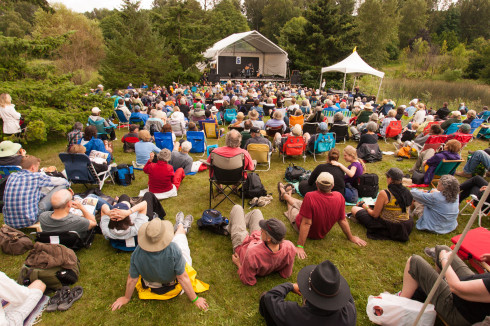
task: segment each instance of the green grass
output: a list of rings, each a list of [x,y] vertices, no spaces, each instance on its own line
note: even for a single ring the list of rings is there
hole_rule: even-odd
[[[260,278],[254,287],[242,285],[231,260],[232,248],[230,238],[200,231],[195,226],[188,235],[194,267],[198,272],[198,278],[210,284],[210,290],[202,294],[211,306],[208,312],[201,312],[183,295],[169,301],[140,301],[135,293],[130,303],[117,312],[111,312],[110,307],[114,300],[123,295],[129,266],[130,254],[115,251],[101,235],[97,235],[91,249],[77,252],[81,265],[81,274],[78,284],[84,288],[84,296],[67,312],[43,313],[41,325],[71,325],[75,324],[102,325],[129,325],[134,322],[140,325],[168,324],[179,325],[264,325],[258,310],[258,301],[261,293],[282,282],[294,282],[300,269],[306,265],[317,264],[326,259],[332,260],[349,283],[358,311],[358,325],[371,325],[365,311],[368,296],[387,291],[392,293],[401,289],[403,269],[407,258],[414,253],[423,255],[423,247],[439,244],[451,245],[450,238],[461,233],[470,216],[460,216],[458,230],[446,235],[436,235],[414,229],[407,244],[390,241],[375,241],[367,239],[365,228],[350,222],[352,233],[366,240],[369,244],[363,249],[347,241],[340,228],[335,225],[325,239],[317,241],[308,240],[305,247],[308,256],[307,260],[296,260],[292,276],[285,280],[276,274]],[[176,213],[181,210],[198,218],[208,206],[209,186],[207,171],[184,179],[177,197],[161,201],[169,220],[174,222]],[[297,236],[283,214],[286,208],[277,198],[276,183],[282,180],[287,164],[283,164],[278,155],[273,153],[271,170],[267,172],[258,172],[268,192],[273,192],[274,201],[261,209],[266,218],[276,217],[284,221],[288,227],[287,239],[296,243]],[[65,149],[66,144],[63,139],[38,147],[27,147],[28,153],[40,157],[44,166],[55,165],[60,170],[64,169],[57,154]],[[391,156],[385,156],[383,161],[367,165],[368,172],[380,174],[380,190],[386,187],[385,171],[394,165],[407,172],[414,160],[397,161]],[[140,189],[146,188],[147,176],[141,171],[135,171],[136,179],[131,186],[125,187],[109,184],[104,186],[103,193],[113,196],[125,194],[136,196]],[[27,254],[20,256],[10,256],[0,253],[0,269],[15,280]],[[114,152],[117,163],[130,163],[134,158],[134,154],[123,154],[120,141],[114,141]],[[287,160],[311,170],[324,159],[322,155],[317,164],[309,155],[305,164],[300,158]],[[463,151],[463,157],[468,156],[466,151],[487,148],[488,142],[477,140],[471,142]],[[231,204],[226,203],[219,206],[220,211],[227,217],[231,209]],[[380,141],[381,150],[393,151],[393,146]],[[75,193],[84,191],[84,186],[74,186]],[[288,299],[301,302],[297,296],[289,294]],[[117,135],[120,140],[125,131],[118,131]],[[337,148],[342,150],[346,145],[338,143]],[[483,225],[489,227],[490,223],[486,219]]]

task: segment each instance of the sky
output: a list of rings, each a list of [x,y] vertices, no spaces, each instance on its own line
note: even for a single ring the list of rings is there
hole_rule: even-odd
[[[76,12],[85,13],[83,12],[91,11],[95,8],[102,9],[100,8],[116,9],[120,9],[122,2],[121,0],[47,0],[51,5],[55,3],[59,2],[63,4],[68,8]],[[152,0],[142,0],[140,8],[148,9],[151,8]]]

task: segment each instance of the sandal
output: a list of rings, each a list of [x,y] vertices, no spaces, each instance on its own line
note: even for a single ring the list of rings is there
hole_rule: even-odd
[[[62,302],[65,292],[69,291],[69,286],[65,286],[60,289],[55,292],[55,293],[49,300],[45,310],[47,312],[53,312],[58,310],[58,307]]]
[[[291,188],[291,194],[295,194],[296,193],[294,185],[290,183],[289,183],[285,185],[284,188],[286,192],[288,192],[288,188]]]
[[[65,311],[69,309],[73,304],[73,303],[81,298],[83,294],[83,288],[80,286],[75,286],[70,291],[70,289],[66,292],[62,299],[61,303],[58,306],[58,310],[61,311]]]

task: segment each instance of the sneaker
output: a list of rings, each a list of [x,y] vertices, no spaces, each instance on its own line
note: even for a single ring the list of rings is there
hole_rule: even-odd
[[[430,257],[435,261],[436,261],[436,252],[435,247],[426,247],[424,250],[425,254]]]
[[[61,311],[65,311],[69,309],[73,304],[73,303],[81,298],[83,294],[83,288],[80,286],[76,286],[71,289],[72,290],[69,289],[65,292],[62,301],[58,306],[58,310]]]
[[[62,301],[63,296],[66,291],[70,291],[68,286],[65,286],[60,289],[56,291],[54,295],[50,298],[46,307],[46,312],[53,312],[58,310],[59,305]]]
[[[180,211],[176,215],[176,221],[174,227],[174,233],[178,228],[179,224],[185,225],[184,224],[184,213]]]
[[[192,215],[186,215],[184,219],[183,226],[186,231],[186,233],[188,233],[192,225],[192,223],[194,219]]]

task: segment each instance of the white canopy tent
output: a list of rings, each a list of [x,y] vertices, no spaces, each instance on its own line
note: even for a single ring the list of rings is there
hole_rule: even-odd
[[[346,74],[354,74],[358,75],[363,74],[367,74],[374,75],[381,78],[379,87],[377,97],[378,98],[383,78],[384,78],[384,72],[379,71],[373,68],[366,63],[359,55],[355,48],[353,53],[343,60],[333,65],[328,67],[324,67],[321,69],[320,88],[323,77],[323,73],[332,71],[343,72],[344,74],[343,86],[342,90],[345,90]]]
[[[289,54],[257,31],[253,30],[248,32],[238,33],[233,34],[217,42],[210,48],[205,51],[202,55],[210,62],[217,63],[217,71],[220,75],[219,62],[219,57],[235,57],[237,66],[241,64],[240,57],[247,57],[258,58],[259,65],[258,69],[262,75],[279,75],[285,78],[287,70],[288,55]]]

